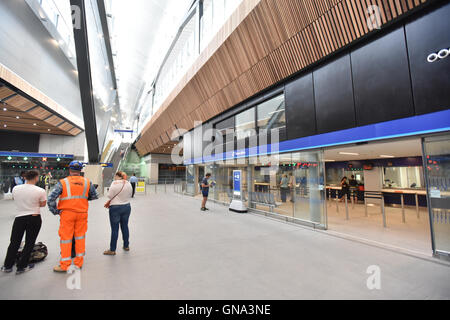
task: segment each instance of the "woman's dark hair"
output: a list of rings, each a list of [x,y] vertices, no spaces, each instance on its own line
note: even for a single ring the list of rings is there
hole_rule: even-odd
[[[39,176],[39,173],[36,171],[27,171],[29,172],[25,172],[24,176],[27,181],[30,181],[34,179]]]
[[[343,177],[341,181],[342,183],[343,181],[349,179],[347,177]]]
[[[211,177],[211,173],[207,173],[206,176],[207,177]]]

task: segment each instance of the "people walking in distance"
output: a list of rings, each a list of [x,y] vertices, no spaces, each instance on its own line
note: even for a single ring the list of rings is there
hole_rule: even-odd
[[[130,201],[132,197],[133,189],[131,183],[126,180],[124,172],[116,172],[115,179],[112,184],[107,195],[110,200],[104,206],[109,209],[109,213],[111,229],[111,234],[110,249],[104,252],[104,255],[112,256],[116,255],[117,244],[119,232],[119,225],[122,232],[123,242],[123,248],[126,252],[130,250],[129,243],[129,229],[128,225],[131,212],[131,208]]]
[[[203,198],[202,200],[201,211],[203,211],[204,212],[209,210],[206,206],[207,201],[208,201],[210,185],[209,180],[211,178],[211,174],[209,173],[207,173],[203,179],[201,183],[201,190]]]
[[[21,274],[34,268],[34,264],[29,264],[30,256],[35,245],[36,240],[40,231],[42,223],[40,212],[40,208],[45,207],[47,199],[45,190],[36,186],[39,179],[39,173],[35,171],[30,171],[24,174],[25,184],[18,185],[12,190],[13,197],[17,210],[17,214],[13,224],[10,242],[5,261],[1,271],[7,273],[11,273],[24,235],[25,233],[25,243],[20,260],[17,264],[17,269],[16,274]]]
[[[131,176],[129,181],[132,187],[132,198],[134,198],[136,190],[136,187],[138,182],[138,178],[137,178],[135,173],[133,173],[132,178]]]
[[[88,225],[88,217],[89,201],[98,199],[98,194],[93,184],[86,178],[80,175],[84,165],[76,160],[69,165],[69,172],[70,176],[58,182],[55,188],[50,195],[48,201],[48,205],[51,212],[55,215],[60,215],[60,225],[59,234],[61,242],[61,260],[59,265],[54,268],[54,271],[60,273],[67,272],[72,263],[71,250],[72,252],[72,241],[75,237],[75,246],[76,256],[73,262],[75,266],[80,269],[83,267],[85,254],[85,242]],[[56,202],[59,197],[58,205]]]

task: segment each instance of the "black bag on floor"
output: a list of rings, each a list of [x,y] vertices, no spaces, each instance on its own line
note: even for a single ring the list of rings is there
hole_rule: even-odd
[[[48,250],[46,245],[41,242],[40,242],[36,244],[35,245],[30,256],[30,259],[29,263],[38,263],[43,261],[48,255]],[[19,261],[22,255],[23,247],[24,247],[24,243],[22,243],[21,247],[20,247],[16,257],[16,263]]]

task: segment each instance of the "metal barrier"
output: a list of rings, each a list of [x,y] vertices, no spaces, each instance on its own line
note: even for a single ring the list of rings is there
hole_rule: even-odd
[[[344,195],[345,201],[346,216],[346,220],[349,220],[349,213],[348,202],[348,198],[346,194]]]
[[[420,211],[419,200],[419,196],[416,192],[415,196],[416,210],[417,214],[417,218],[420,219]]]
[[[339,195],[337,191],[336,193],[336,210],[338,214],[339,212]]]
[[[396,193],[394,194],[400,195],[400,200],[402,212],[402,222],[405,223],[406,223],[406,219],[405,204],[404,193]],[[420,211],[419,196],[416,192],[415,194],[415,203],[416,209],[417,219],[420,219]]]
[[[332,189],[327,188],[326,193],[326,198],[329,202],[328,206],[332,208],[333,202],[332,204],[333,199],[336,203],[336,213],[340,212],[339,200],[345,200],[345,212],[346,220],[350,220],[350,216],[351,212],[349,210],[349,198],[351,201],[351,209],[354,210],[356,203],[355,199],[357,199],[359,191],[355,190],[350,190],[350,194],[340,195],[340,189],[335,189],[336,193],[335,197],[333,196]],[[384,192],[379,191],[363,191],[364,196],[365,216],[368,217],[368,199],[380,200],[380,207],[383,219],[383,226],[387,228],[387,217]],[[406,214],[405,193],[399,193],[392,193],[392,195],[397,195],[400,197],[400,201],[402,216],[402,222],[406,224]],[[416,192],[415,197],[415,203],[416,209],[417,219],[420,219],[420,211],[419,196]],[[341,199],[339,198],[341,195]],[[445,221],[445,214],[444,219]]]
[[[365,214],[367,218],[368,216],[368,204],[367,199],[372,199],[381,200],[381,210],[383,221],[383,227],[387,229],[387,226],[385,208],[384,196],[382,192],[372,191],[366,191],[364,192],[365,210]]]

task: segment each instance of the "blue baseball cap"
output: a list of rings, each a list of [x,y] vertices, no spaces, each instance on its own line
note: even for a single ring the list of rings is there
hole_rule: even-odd
[[[82,171],[83,167],[83,164],[81,162],[77,161],[74,161],[69,164],[69,166],[70,170],[77,171]]]

